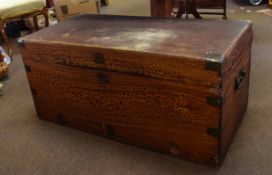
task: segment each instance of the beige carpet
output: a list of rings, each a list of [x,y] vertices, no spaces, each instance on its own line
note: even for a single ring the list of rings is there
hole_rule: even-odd
[[[249,19],[253,20],[255,36],[252,55],[252,72],[250,90],[250,99],[248,111],[237,134],[221,169],[214,169],[197,164],[189,161],[181,160],[164,155],[104,139],[96,136],[43,121],[38,120],[36,116],[34,107],[19,51],[15,48],[15,55],[13,63],[10,70],[10,80],[5,83],[4,95],[0,97],[0,175],[71,175],[84,174],[109,175],[113,174],[120,175],[153,175],[192,174],[249,175],[269,175],[272,171],[272,80],[272,17],[254,12],[259,9],[266,8],[266,6],[257,7],[243,6],[246,9],[241,9],[240,6],[245,4],[230,0],[232,1],[228,1],[229,13],[229,17],[233,19]],[[138,15],[149,15],[149,0],[113,0],[111,7],[103,9],[103,13],[125,14]]]

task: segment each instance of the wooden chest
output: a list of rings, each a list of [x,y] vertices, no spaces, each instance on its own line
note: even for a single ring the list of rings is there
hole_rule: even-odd
[[[139,17],[81,15],[49,28],[35,33],[19,40],[22,50],[22,54],[38,116],[43,119],[90,132],[116,140],[202,163],[211,166],[220,166],[238,126],[247,108],[250,70],[250,61],[252,38],[251,23],[239,21],[200,20],[188,21]]]

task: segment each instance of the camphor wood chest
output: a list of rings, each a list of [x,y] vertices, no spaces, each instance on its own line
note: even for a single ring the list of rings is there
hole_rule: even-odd
[[[116,140],[202,163],[211,166],[220,166],[238,126],[247,108],[250,70],[250,59],[252,39],[251,23],[239,21],[199,20],[188,21],[140,17],[81,15],[41,31],[37,32],[19,40],[22,50],[22,54],[38,116],[43,119],[87,131]]]

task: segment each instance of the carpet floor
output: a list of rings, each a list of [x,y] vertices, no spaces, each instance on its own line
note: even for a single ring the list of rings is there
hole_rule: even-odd
[[[0,175],[83,175],[87,174],[104,175],[109,175],[113,174],[122,175],[168,175],[181,174],[234,175],[239,174],[269,175],[272,171],[272,79],[271,73],[272,71],[272,17],[256,12],[258,10],[267,8],[267,6],[252,7],[241,1],[228,0],[228,15],[230,19],[248,19],[253,21],[254,37],[252,56],[252,69],[250,89],[250,99],[247,113],[235,137],[224,162],[223,166],[219,169],[214,169],[207,167],[188,161],[174,158],[161,154],[116,142],[79,131],[67,128],[51,123],[39,120],[36,115],[34,106],[19,50],[14,43],[14,61],[10,68],[10,79],[4,83],[5,87],[2,96],[0,96]],[[150,14],[149,7],[149,0],[139,0],[135,1],[119,0],[114,0],[110,7],[106,7],[102,9],[102,13],[112,14],[133,15],[140,15],[147,16]]]

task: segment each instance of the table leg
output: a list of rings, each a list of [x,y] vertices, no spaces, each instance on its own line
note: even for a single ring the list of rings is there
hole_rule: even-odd
[[[151,16],[154,17],[172,17],[173,9],[173,0],[151,0]]]

